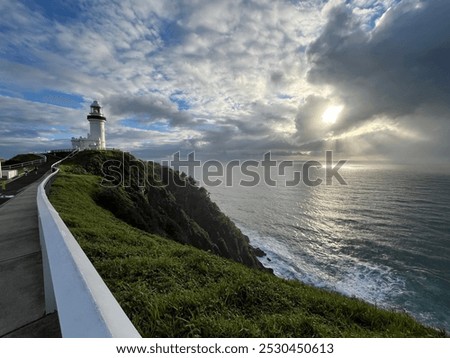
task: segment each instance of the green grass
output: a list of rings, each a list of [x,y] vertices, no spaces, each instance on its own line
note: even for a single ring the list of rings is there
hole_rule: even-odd
[[[99,177],[86,174],[72,174],[67,166],[66,172],[59,175],[52,187],[50,199],[108,286],[143,337],[443,337],[446,333],[423,326],[405,314],[382,310],[360,300],[308,286],[298,282],[284,280],[261,270],[249,268],[243,265],[174,241],[147,233],[128,225],[97,205],[93,199],[99,188]]]

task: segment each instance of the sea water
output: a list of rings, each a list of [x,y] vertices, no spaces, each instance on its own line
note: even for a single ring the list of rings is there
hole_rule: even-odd
[[[252,187],[239,186],[239,179],[243,176],[238,171],[234,171],[232,186],[206,186],[212,198],[250,239],[251,244],[264,250],[268,255],[260,260],[264,265],[273,269],[276,275],[289,279],[299,280],[309,284],[360,298],[384,308],[407,312],[423,323],[450,331],[450,174],[418,172],[409,168],[386,166],[346,165],[339,171],[348,185],[342,185],[334,180],[332,185],[308,186],[304,184],[289,186],[275,174],[277,186],[269,186],[263,183]],[[316,178],[324,177],[324,169],[316,169]]]

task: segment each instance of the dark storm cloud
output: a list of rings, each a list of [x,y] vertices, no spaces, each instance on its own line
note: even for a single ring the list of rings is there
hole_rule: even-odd
[[[276,84],[277,84],[283,81],[284,74],[280,71],[273,71],[270,75],[270,81]]]
[[[109,105],[109,110],[112,115],[121,116],[135,116],[140,121],[148,124],[162,120],[168,120],[170,124],[174,126],[187,125],[192,122],[192,117],[184,111],[179,111],[176,104],[161,95],[153,94],[142,96],[134,97],[115,95],[109,97],[106,101]]]
[[[348,6],[340,5],[330,10],[328,22],[322,34],[310,45],[307,53],[311,68],[308,74],[308,82],[317,85],[331,85],[333,89],[332,96],[339,99],[345,106],[343,120],[334,128],[343,130],[357,123],[375,116],[386,116],[394,118],[411,114],[421,107],[427,107],[431,114],[438,107],[447,106],[450,93],[450,22],[447,17],[450,12],[450,1],[446,0],[403,2],[389,10],[383,17],[377,27],[370,32],[364,32]]]

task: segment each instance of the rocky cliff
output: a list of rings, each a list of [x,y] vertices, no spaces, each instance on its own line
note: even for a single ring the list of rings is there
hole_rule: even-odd
[[[153,162],[143,162],[129,154],[118,151],[110,152],[85,151],[81,152],[65,165],[65,169],[79,174],[88,173],[100,176],[102,178],[99,190],[94,195],[95,201],[101,206],[109,210],[118,218],[139,229],[208,251],[255,268],[264,268],[254,255],[257,251],[249,245],[249,240],[219,208],[210,198],[207,190],[198,186],[194,179]]]

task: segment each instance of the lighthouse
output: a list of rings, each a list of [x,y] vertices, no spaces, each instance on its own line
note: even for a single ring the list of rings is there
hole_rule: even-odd
[[[88,114],[87,119],[90,123],[90,133],[89,135],[90,139],[95,141],[98,149],[106,149],[105,129],[105,125],[106,119],[103,115],[101,108],[97,100],[94,100],[90,107],[90,113]]]
[[[105,128],[106,118],[102,112],[102,108],[97,100],[94,100],[90,106],[90,111],[86,118],[90,124],[90,132],[86,138],[81,137],[77,138],[72,138],[72,145],[73,149],[81,149],[79,150],[92,149],[102,150],[106,149],[106,141]]]

